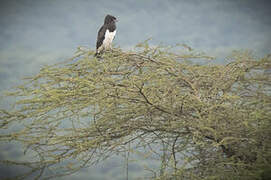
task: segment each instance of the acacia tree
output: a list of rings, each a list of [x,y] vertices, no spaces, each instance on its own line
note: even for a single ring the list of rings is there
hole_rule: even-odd
[[[147,152],[150,156],[160,157],[161,167],[152,177],[156,179],[261,179],[268,178],[271,161],[270,141],[271,133],[271,95],[271,79],[270,75],[271,61],[270,55],[256,60],[250,53],[235,52],[227,58],[232,61],[226,65],[214,64],[209,61],[203,64],[192,62],[211,58],[190,49],[186,51],[179,51],[166,47],[150,47],[146,41],[138,45],[135,51],[124,52],[120,49],[116,49],[112,52],[107,52],[99,58],[93,58],[94,51],[87,51],[79,48],[76,57],[62,63],[42,68],[38,74],[27,79],[24,84],[6,94],[18,98],[13,109],[1,110],[1,130],[0,141],[5,142],[14,141],[24,145],[26,154],[30,153],[34,157],[28,161],[20,162],[2,159],[2,163],[17,165],[23,165],[29,168],[29,172],[15,178],[21,179],[33,175],[37,178],[48,179],[73,173],[82,168],[104,160],[115,154],[126,152],[132,153],[136,150]],[[11,130],[14,125],[16,130]]]

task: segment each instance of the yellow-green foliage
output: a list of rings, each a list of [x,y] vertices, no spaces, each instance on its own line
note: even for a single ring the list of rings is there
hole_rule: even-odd
[[[209,57],[195,52],[190,49],[181,51],[165,47],[149,47],[148,42],[138,44],[136,51],[125,52],[120,49],[105,53],[98,58],[93,57],[94,51],[87,51],[79,48],[75,57],[63,63],[42,68],[36,76],[28,78],[25,83],[7,94],[11,96],[20,97],[13,110],[1,110],[0,119],[0,125],[3,130],[19,124],[15,131],[2,131],[0,141],[16,141],[25,145],[25,151],[37,155],[27,162],[2,161],[9,164],[25,165],[31,168],[31,172],[40,172],[37,177],[50,178],[51,174],[43,174],[44,170],[48,168],[59,173],[51,176],[64,175],[74,172],[82,167],[104,160],[114,154],[127,151],[133,152],[143,146],[148,152],[146,158],[156,153],[161,155],[161,164],[160,174],[154,178],[165,179],[264,179],[271,163],[270,141],[271,108],[271,78],[270,74],[271,62],[270,56],[255,60],[249,53],[235,52],[230,58],[232,62],[226,65],[212,64]],[[163,144],[163,151],[154,151],[158,143]],[[208,60],[202,65],[191,61]]]

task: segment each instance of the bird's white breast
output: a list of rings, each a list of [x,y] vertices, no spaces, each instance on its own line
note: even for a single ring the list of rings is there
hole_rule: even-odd
[[[105,35],[105,40],[104,38],[103,44],[105,47],[105,49],[107,49],[111,48],[111,45],[116,33],[116,30],[112,32],[108,32],[110,31],[107,29]]]

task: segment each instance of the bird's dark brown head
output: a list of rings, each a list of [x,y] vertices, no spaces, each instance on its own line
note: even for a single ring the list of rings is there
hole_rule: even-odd
[[[116,17],[115,17],[111,15],[107,15],[104,20],[104,24],[108,24],[117,22],[117,21]]]

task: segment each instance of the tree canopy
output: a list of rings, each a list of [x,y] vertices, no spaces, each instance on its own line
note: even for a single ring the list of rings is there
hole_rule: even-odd
[[[135,50],[126,52],[118,48],[111,52],[107,52],[98,58],[93,57],[95,51],[78,48],[75,57],[61,63],[44,67],[34,76],[26,78],[23,84],[8,92],[7,96],[18,97],[13,109],[2,109],[0,115],[0,142],[17,142],[25,146],[25,154],[31,154],[32,158],[27,161],[21,162],[8,160],[1,160],[4,164],[22,165],[29,168],[29,172],[17,177],[19,179],[34,175],[36,179],[48,179],[73,173],[82,168],[99,162],[116,154],[127,152],[132,153],[139,150],[147,154],[146,158],[154,156],[159,157],[161,162],[161,168],[153,174],[153,179],[268,179],[271,161],[271,78],[270,74],[271,62],[271,57],[267,56],[260,58],[254,57],[250,52],[235,51],[226,59],[230,62],[226,64],[211,63],[212,58],[188,48],[184,45],[179,47],[150,47],[147,41],[137,45]]]

